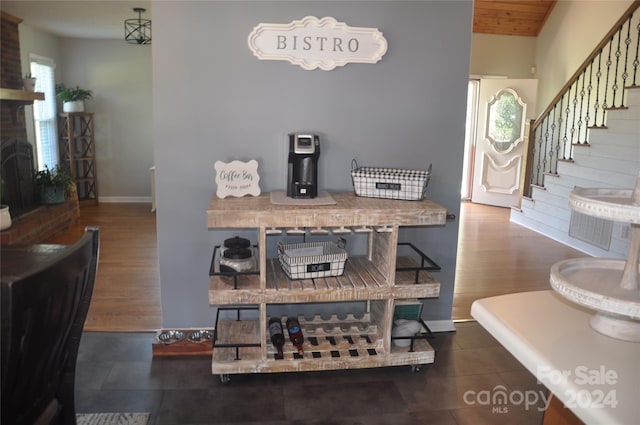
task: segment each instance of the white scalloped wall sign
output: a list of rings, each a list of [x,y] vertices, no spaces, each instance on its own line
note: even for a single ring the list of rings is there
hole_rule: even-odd
[[[235,160],[228,163],[220,161],[216,161],[214,165],[216,172],[216,178],[217,190],[216,195],[220,198],[224,198],[228,196],[241,197],[246,195],[259,196],[261,192],[259,185],[260,178],[257,170],[258,164],[257,160],[252,160],[245,162]]]
[[[319,68],[323,70],[332,70],[338,66],[343,66],[349,63],[378,63],[387,51],[387,42],[382,33],[376,28],[352,27],[331,17],[325,17],[321,19],[308,15],[300,20],[295,20],[288,24],[261,23],[253,29],[248,38],[248,45],[255,56],[262,60],[286,60],[307,70],[313,70]]]

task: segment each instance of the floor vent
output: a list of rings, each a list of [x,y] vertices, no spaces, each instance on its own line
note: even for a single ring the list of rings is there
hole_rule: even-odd
[[[569,232],[569,236],[580,240],[600,248],[608,251],[610,247],[611,238],[613,226],[613,221],[590,216],[574,211],[572,211]]]

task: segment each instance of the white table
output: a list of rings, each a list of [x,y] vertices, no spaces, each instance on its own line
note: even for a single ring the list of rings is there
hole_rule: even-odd
[[[537,291],[512,294],[477,300],[472,304],[471,315],[527,368],[542,383],[580,419],[587,424],[610,425],[616,424],[631,425],[640,423],[640,344],[618,340],[599,334],[590,327],[589,320],[594,312],[578,306],[564,299],[553,291]]]

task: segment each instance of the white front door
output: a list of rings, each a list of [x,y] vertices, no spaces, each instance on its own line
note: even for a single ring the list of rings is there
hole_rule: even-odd
[[[478,100],[478,116],[473,171],[472,202],[504,207],[519,206],[521,193],[521,181],[524,171],[524,162],[527,151],[528,133],[528,122],[534,118],[537,80],[533,79],[481,79]]]

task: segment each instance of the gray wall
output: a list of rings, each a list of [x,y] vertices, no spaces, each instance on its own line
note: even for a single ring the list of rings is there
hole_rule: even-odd
[[[91,89],[94,93],[93,99],[85,102],[87,112],[94,112],[94,125],[96,145],[96,162],[98,177],[98,194],[101,202],[138,201],[149,201],[151,189],[149,168],[153,165],[153,148],[151,62],[151,50],[149,46],[132,45],[120,40],[104,40],[61,38],[62,56],[56,80],[73,86],[78,85],[83,88]]]
[[[19,25],[22,68],[24,74],[29,68],[29,52],[54,59],[56,66],[55,73],[57,82],[93,90],[94,98],[85,102],[85,111],[94,113],[94,124],[96,148],[96,162],[98,181],[98,193],[100,202],[149,202],[151,198],[151,187],[149,167],[153,165],[153,142],[151,76],[151,46],[130,45],[122,40],[63,38],[42,31],[24,22]],[[35,146],[32,106],[26,106],[28,139]],[[52,7],[31,2],[36,7]],[[57,103],[61,113],[61,103]]]
[[[213,310],[207,303],[208,269],[213,244],[222,242],[220,233],[207,231],[205,211],[215,189],[213,163],[219,161],[258,159],[262,191],[283,190],[285,186],[285,146],[287,133],[306,129],[320,134],[322,146],[319,174],[321,190],[353,190],[349,174],[351,158],[357,158],[361,164],[421,168],[435,164],[427,196],[458,215],[470,49],[472,1],[384,2],[259,2],[154,2],[153,82],[158,235],[164,328],[212,326]],[[247,36],[259,22],[284,23],[307,16],[332,16],[353,26],[378,27],[390,45],[382,61],[375,65],[353,64],[330,71],[305,71],[286,62],[258,61],[247,47]],[[438,276],[442,283],[441,298],[427,302],[426,319],[450,320],[458,229],[457,220],[442,228],[409,230],[406,237],[428,252],[444,269]]]

